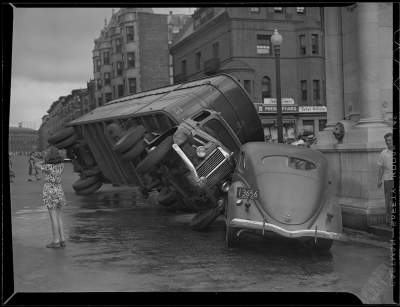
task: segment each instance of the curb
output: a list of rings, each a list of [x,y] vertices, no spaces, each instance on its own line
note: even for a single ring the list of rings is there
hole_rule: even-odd
[[[390,249],[392,248],[392,244],[391,240],[387,241],[383,238],[367,232],[348,228],[343,228],[343,233],[345,237],[345,241],[348,242],[353,242],[365,244],[383,248]]]

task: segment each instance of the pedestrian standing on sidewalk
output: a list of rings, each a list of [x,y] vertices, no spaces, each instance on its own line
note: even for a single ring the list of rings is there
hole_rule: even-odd
[[[10,156],[11,155],[8,155],[9,161],[9,169],[10,183],[13,183],[14,182],[15,174],[13,170],[12,169],[12,162]]]
[[[377,163],[379,168],[378,171],[378,178],[377,187],[380,188],[383,182],[385,200],[386,214],[386,223],[390,224],[391,219],[392,205],[392,193],[394,184],[393,183],[393,146],[392,133],[389,132],[384,135],[385,142],[388,149],[385,149],[379,154]]]
[[[32,181],[32,175],[38,182],[40,179],[39,170],[37,166],[36,167],[36,162],[40,159],[40,155],[35,151],[31,151],[33,152],[30,152],[28,160],[28,177],[27,181]]]
[[[52,242],[45,247],[49,248],[56,248],[65,247],[65,238],[63,229],[62,212],[62,208],[66,203],[65,195],[62,186],[61,178],[64,167],[63,159],[56,147],[50,145],[45,155],[43,162],[37,162],[36,165],[41,168],[45,176],[42,199],[44,204],[48,209],[50,217],[53,238]]]

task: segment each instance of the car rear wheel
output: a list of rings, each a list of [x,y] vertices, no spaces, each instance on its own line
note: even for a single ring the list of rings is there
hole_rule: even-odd
[[[317,238],[316,242],[313,237],[312,241],[312,245],[315,250],[319,252],[328,252],[332,246],[333,242],[333,240],[329,239]]]
[[[137,171],[140,173],[145,173],[161,161],[171,149],[172,148],[173,140],[173,136],[169,136],[165,139],[161,142],[161,143],[148,153],[146,157],[139,163],[137,167]]]
[[[141,139],[143,138],[145,133],[145,129],[142,125],[129,129],[127,133],[122,136],[116,143],[113,147],[113,150],[119,153],[123,153],[125,152],[134,145]]]
[[[53,135],[48,138],[48,143],[53,144],[53,145],[62,141],[68,138],[74,134],[74,128],[72,127],[67,127],[57,132]]]
[[[237,236],[238,229],[233,227],[226,226],[225,240],[226,242],[227,247],[235,247],[237,244],[238,237]]]
[[[126,152],[121,155],[122,159],[128,161],[132,160],[139,156],[145,149],[145,144],[143,140],[139,140],[136,144],[134,144],[132,148]]]

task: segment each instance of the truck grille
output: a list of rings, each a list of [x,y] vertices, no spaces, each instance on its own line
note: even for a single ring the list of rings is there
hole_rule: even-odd
[[[197,170],[198,176],[207,178],[207,185],[212,186],[218,183],[218,181],[222,179],[227,175],[228,175],[232,168],[232,166],[228,158],[225,157],[219,148],[216,148],[211,154],[209,158],[201,164]]]

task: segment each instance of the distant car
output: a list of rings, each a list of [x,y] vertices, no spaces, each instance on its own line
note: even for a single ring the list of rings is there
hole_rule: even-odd
[[[320,250],[326,251],[330,249],[333,240],[342,240],[342,220],[341,211],[336,198],[332,190],[332,185],[328,177],[327,161],[322,153],[315,150],[286,144],[274,144],[262,142],[250,142],[242,145],[238,162],[227,194],[226,215],[226,242],[228,246],[234,246],[242,230],[250,230],[262,233],[271,232],[289,238],[300,238]]]
[[[70,163],[73,161],[69,158],[64,158],[64,162],[66,163]]]

